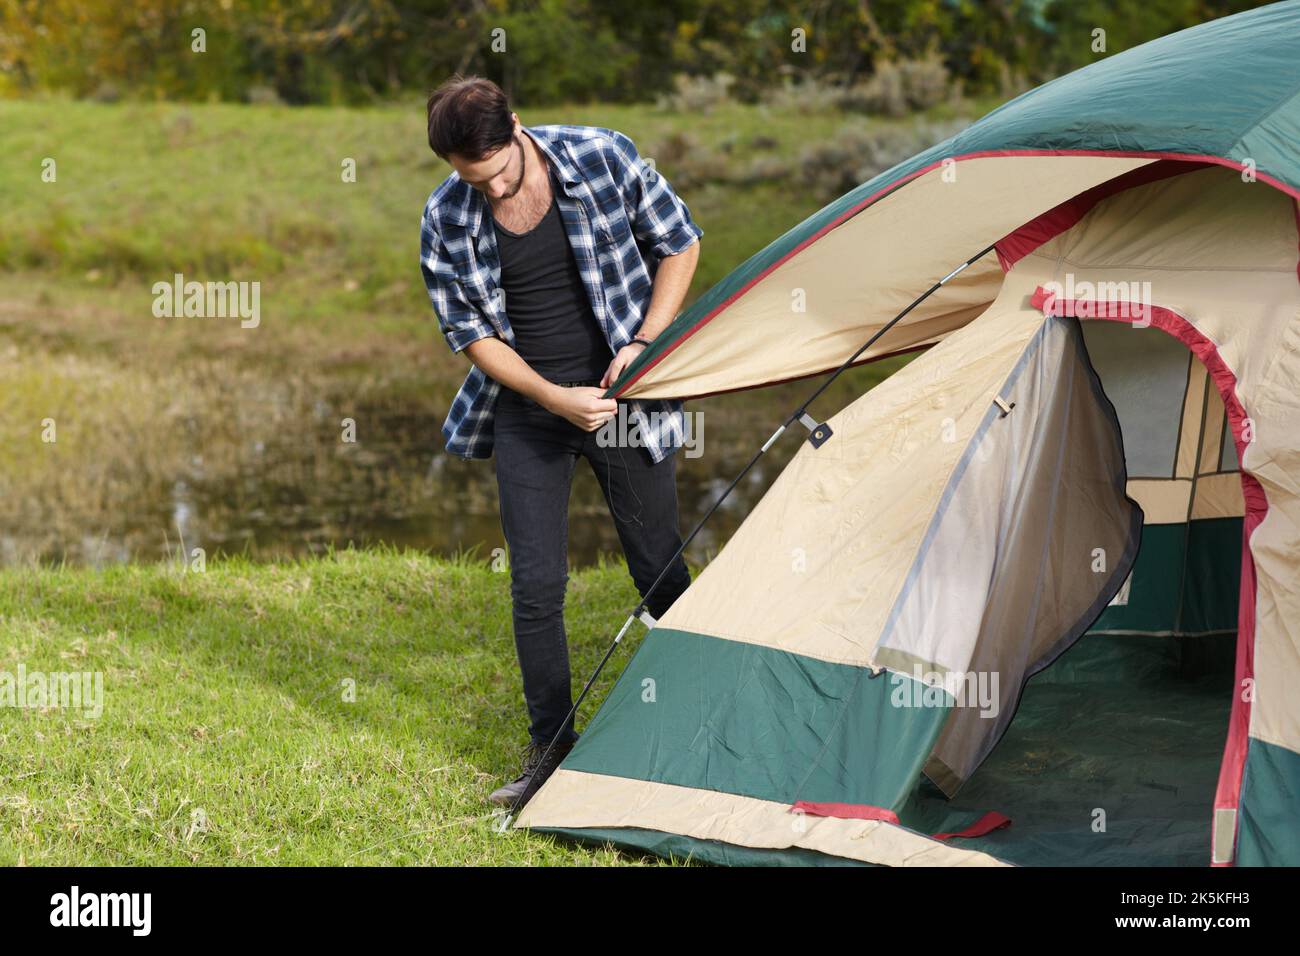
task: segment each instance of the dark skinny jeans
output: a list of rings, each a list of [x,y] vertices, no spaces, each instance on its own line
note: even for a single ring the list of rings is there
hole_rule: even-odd
[[[561,727],[572,704],[571,675],[563,613],[568,573],[567,546],[568,503],[577,458],[585,457],[594,471],[612,515],[632,578],[642,597],[682,543],[679,531],[674,456],[655,464],[642,447],[600,447],[596,432],[588,433],[527,398],[502,387],[494,422],[494,452],[502,526],[509,551],[514,632],[533,742],[544,745],[562,730],[562,742],[577,739],[571,722]],[[690,574],[680,555],[646,605],[651,615],[659,618],[690,585]]]

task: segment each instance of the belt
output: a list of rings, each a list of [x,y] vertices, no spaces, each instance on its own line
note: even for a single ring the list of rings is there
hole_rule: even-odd
[[[600,385],[600,380],[585,380],[569,382],[561,382],[553,383],[560,387],[570,388],[571,387],[596,387]]]

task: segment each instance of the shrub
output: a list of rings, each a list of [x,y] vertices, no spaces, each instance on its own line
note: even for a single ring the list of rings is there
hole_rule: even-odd
[[[841,101],[845,90],[831,79],[810,76],[796,81],[787,77],[781,84],[765,90],[760,100],[766,105],[776,110],[801,113],[822,113],[842,109]]]
[[[656,108],[676,112],[698,112],[707,113],[716,107],[731,101],[731,90],[735,82],[734,76],[726,73],[716,73],[710,76],[693,76],[679,73],[673,76],[673,93],[661,94],[656,98]]]
[[[922,59],[880,63],[871,78],[841,90],[837,102],[840,108],[850,111],[901,118],[912,111],[928,109],[954,97],[959,92],[941,58],[935,54]]]
[[[891,126],[869,128],[845,127],[834,138],[811,146],[800,157],[799,172],[808,190],[820,201],[829,202],[915,154],[953,135],[965,126],[965,122],[917,123],[910,128]]]
[[[942,59],[935,53],[924,58],[900,61],[898,67],[905,95],[910,106],[917,110],[925,110],[942,103],[953,95],[954,90],[949,72]]]

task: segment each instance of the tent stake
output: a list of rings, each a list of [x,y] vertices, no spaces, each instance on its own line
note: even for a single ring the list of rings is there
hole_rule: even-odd
[[[647,602],[675,562],[743,478],[790,425],[807,419],[815,423],[809,427],[811,441],[818,448],[831,434],[825,424],[817,424],[807,413],[808,406],[825,392],[832,383],[886,333],[914,309],[951,280],[995,248],[995,244],[987,247],[955,268],[920,295],[875,333],[831,374],[777,429],[755,454],[710,507],[666,564],[624,624],[585,684],[557,733],[550,741],[537,767],[544,767],[561,733],[575,717],[578,710],[634,620],[647,616]],[[538,788],[530,783],[511,806],[498,831],[505,833],[519,810],[535,793]]]

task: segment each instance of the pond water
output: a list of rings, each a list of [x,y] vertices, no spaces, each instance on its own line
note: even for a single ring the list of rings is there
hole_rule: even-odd
[[[504,544],[498,517],[495,476],[492,461],[464,461],[445,453],[439,432],[446,396],[426,391],[427,401],[404,390],[401,400],[371,394],[362,406],[342,395],[313,397],[312,415],[330,427],[269,429],[252,435],[237,430],[205,433],[149,481],[130,484],[93,515],[62,526],[11,519],[0,536],[0,562],[67,562],[97,565],[134,560],[175,559],[199,546],[208,556],[242,554],[256,560],[288,558],[354,546],[395,545],[443,555],[472,550],[485,559]],[[813,391],[819,379],[690,402],[688,409],[704,418],[701,456],[677,455],[682,534],[690,530],[785,416]],[[790,429],[736,488],[693,543],[687,557],[704,562],[720,548],[761,497],[807,435],[798,427]],[[570,501],[569,553],[571,566],[591,564],[602,554],[622,555],[616,532],[591,468],[580,462]],[[887,368],[871,367],[849,371],[812,409],[826,418],[878,381]],[[331,424],[347,414],[360,423],[356,443],[341,443]]]

